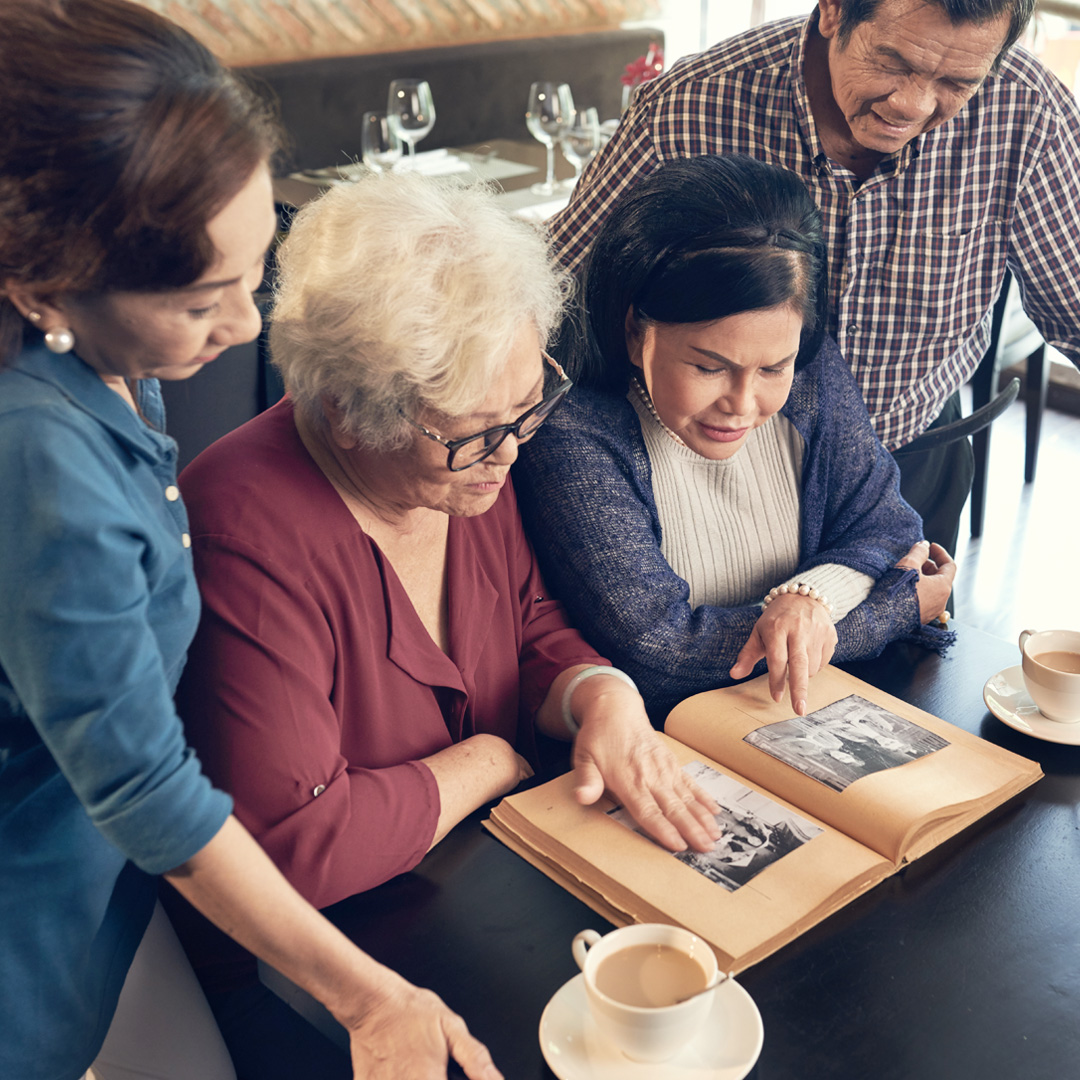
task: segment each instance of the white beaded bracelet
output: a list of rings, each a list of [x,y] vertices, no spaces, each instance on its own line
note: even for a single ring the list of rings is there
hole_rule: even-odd
[[[563,720],[571,736],[576,736],[580,728],[572,713],[571,704],[573,693],[584,680],[596,675],[609,675],[621,680],[637,691],[636,685],[630,676],[624,672],[614,667],[601,665],[593,665],[577,673],[567,685],[563,693],[561,705]]]
[[[796,584],[785,584],[772,588],[763,600],[763,605],[767,606],[779,596],[788,594],[805,596],[822,604],[828,613],[832,613],[832,606],[825,595],[810,585],[803,583]]]

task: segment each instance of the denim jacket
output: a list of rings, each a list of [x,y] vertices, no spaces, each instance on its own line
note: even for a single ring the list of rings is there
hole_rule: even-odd
[[[5,1033],[0,1042],[0,1077],[79,1078],[100,1048],[127,970],[154,906],[155,876],[186,861],[214,836],[231,810],[231,799],[211,787],[186,741],[172,698],[199,615],[185,511],[175,481],[176,444],[159,430],[165,415],[155,379],[138,383],[139,418],[76,354],[52,355],[36,337],[0,376],[0,918],[0,1007]]]

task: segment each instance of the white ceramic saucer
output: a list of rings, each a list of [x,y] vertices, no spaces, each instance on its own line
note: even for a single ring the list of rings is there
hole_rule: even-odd
[[[583,975],[579,974],[565,984],[550,1000],[541,1018],[539,1030],[540,1044],[545,1060],[560,1080],[742,1080],[756,1063],[763,1044],[763,1026],[757,1007],[748,993],[732,978],[715,990],[713,1008],[696,1038],[673,1059],[659,1064],[645,1064],[631,1061],[607,1043],[596,1028],[589,1013]]]
[[[988,680],[983,688],[983,698],[990,712],[1008,726],[1023,733],[1045,741],[1069,745],[1080,745],[1080,722],[1064,723],[1048,719],[1039,711],[1026,691],[1021,666],[1017,665],[1003,670]]]

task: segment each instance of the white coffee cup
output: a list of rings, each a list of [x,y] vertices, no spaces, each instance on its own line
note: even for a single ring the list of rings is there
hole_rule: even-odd
[[[1080,722],[1080,670],[1075,670],[1080,656],[1080,632],[1063,630],[1038,631],[1024,630],[1019,636],[1024,682],[1029,694],[1043,715],[1048,719],[1064,723]]]
[[[615,930],[601,937],[595,930],[583,930],[573,938],[572,953],[584,975],[587,997],[594,1022],[606,1039],[626,1056],[638,1062],[660,1062],[672,1058],[695,1036],[712,1008],[714,994],[706,993],[679,1003],[659,1007],[624,1004],[600,990],[596,983],[597,971],[604,960],[626,948],[642,945],[670,946],[689,957],[702,968],[701,987],[709,986],[717,980],[718,968],[715,954],[705,941],[685,929],[661,924],[636,924]]]

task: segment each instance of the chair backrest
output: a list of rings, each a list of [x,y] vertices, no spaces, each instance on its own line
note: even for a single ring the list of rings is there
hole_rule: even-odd
[[[1020,387],[1020,380],[1014,377],[1000,393],[988,403],[965,417],[952,423],[929,429],[910,443],[894,452],[894,456],[925,452],[971,436],[986,428],[1016,400]]]

